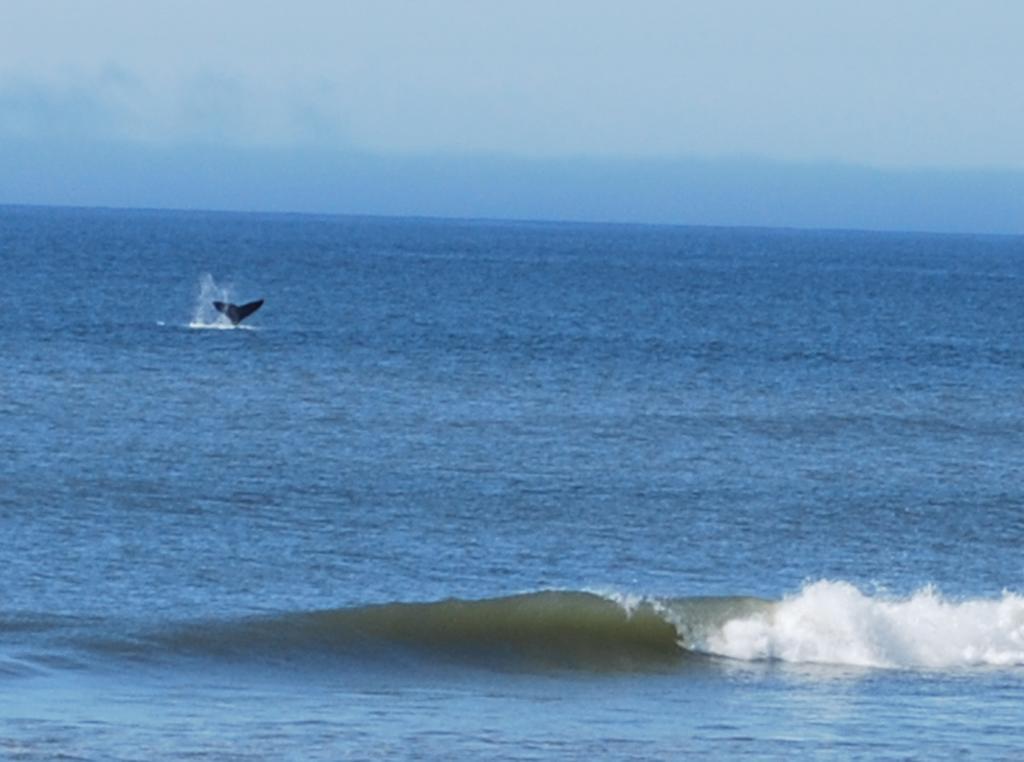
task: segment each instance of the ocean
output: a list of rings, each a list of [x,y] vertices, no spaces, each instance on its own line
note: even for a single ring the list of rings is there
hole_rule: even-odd
[[[0,758],[15,760],[660,759],[1020,759],[1024,741],[1024,238],[912,234],[47,208],[0,207]],[[241,303],[263,298],[264,307],[234,327],[211,302]]]

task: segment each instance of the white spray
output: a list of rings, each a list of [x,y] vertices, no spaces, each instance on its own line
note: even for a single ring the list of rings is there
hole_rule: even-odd
[[[999,598],[950,601],[929,586],[905,598],[871,597],[847,582],[821,581],[806,585],[798,594],[787,597],[760,613],[732,619],[705,637],[699,648],[706,652],[743,660],[776,659],[790,662],[821,663],[877,667],[930,668],[1024,665],[1024,597],[1006,591]]]
[[[213,305],[214,301],[231,302],[231,286],[219,286],[208,272],[199,278],[198,291],[192,317],[189,328],[212,329],[230,329],[235,327],[226,316],[216,311]]]

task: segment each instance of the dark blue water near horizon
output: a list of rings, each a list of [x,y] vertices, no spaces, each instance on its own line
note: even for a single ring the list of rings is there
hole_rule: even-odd
[[[0,207],[0,753],[16,759],[242,759],[484,756],[498,759],[726,757],[1014,757],[1024,741],[1018,728],[1024,689],[1024,391],[1024,238],[1012,237]],[[211,302],[267,300],[238,328],[224,321]]]

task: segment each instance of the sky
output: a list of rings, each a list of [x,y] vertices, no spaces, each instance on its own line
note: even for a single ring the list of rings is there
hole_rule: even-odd
[[[866,0],[856,3],[822,0],[535,1],[249,0],[0,0],[0,202],[561,219],[817,227],[864,227],[1024,233],[1024,4],[1015,0]]]

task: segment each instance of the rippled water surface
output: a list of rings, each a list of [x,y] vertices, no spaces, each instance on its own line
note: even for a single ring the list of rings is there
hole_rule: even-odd
[[[1024,695],[1024,309],[1024,240],[1012,238],[18,208],[0,209],[0,753],[14,759],[313,759],[477,756],[496,759],[728,757],[795,758],[1015,757],[1024,742],[1019,726]],[[263,307],[234,327],[211,303],[262,299]]]

